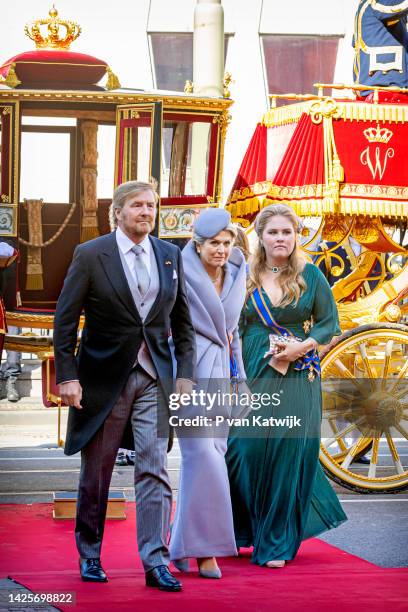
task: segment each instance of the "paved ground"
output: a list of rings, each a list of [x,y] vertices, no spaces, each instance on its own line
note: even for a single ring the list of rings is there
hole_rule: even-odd
[[[58,609],[45,604],[32,605],[24,603],[29,601],[32,596],[32,592],[13,580],[7,579],[0,579],[0,610],[4,611],[13,612],[17,610],[20,612],[35,612],[39,610],[48,612],[52,612]]]

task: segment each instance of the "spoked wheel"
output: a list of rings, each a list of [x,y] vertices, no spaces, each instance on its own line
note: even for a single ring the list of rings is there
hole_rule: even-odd
[[[329,477],[346,488],[364,493],[397,492],[408,488],[408,326],[388,323],[363,326],[345,333],[334,346],[321,355],[323,406],[322,437],[320,460]],[[360,464],[356,460],[366,453],[371,462],[367,465]]]

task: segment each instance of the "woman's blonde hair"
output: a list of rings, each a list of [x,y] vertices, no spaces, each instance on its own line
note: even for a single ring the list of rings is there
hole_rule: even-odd
[[[306,290],[307,286],[302,274],[306,261],[298,241],[298,234],[300,226],[300,222],[298,218],[290,207],[282,204],[271,205],[263,209],[258,215],[255,222],[255,229],[258,239],[250,266],[250,270],[248,284],[248,293],[261,286],[261,278],[266,269],[266,256],[265,249],[262,243],[262,236],[266,226],[272,217],[281,216],[287,218],[291,223],[295,232],[295,246],[288,259],[288,265],[279,275],[279,283],[282,289],[283,295],[277,306],[283,307],[292,303],[297,304],[300,297]]]
[[[235,226],[237,233],[234,245],[241,250],[247,262],[251,254],[250,249],[249,241],[247,236],[243,228],[239,225],[235,224]]]

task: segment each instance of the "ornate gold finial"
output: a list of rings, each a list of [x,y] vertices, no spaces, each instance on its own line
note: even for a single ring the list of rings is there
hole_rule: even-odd
[[[2,77],[0,77],[0,83],[3,83],[11,88],[16,88],[19,84],[20,86],[21,82],[18,77],[16,71],[15,72],[16,64],[14,63],[13,62],[10,66],[8,73],[5,79]],[[5,114],[4,111],[3,114]]]
[[[121,84],[117,76],[112,71],[110,67],[108,65],[107,70],[108,79],[106,83],[106,88],[109,90],[121,89]]]
[[[35,42],[37,48],[69,49],[71,43],[78,38],[81,32],[80,26],[76,23],[58,18],[58,12],[54,5],[49,12],[49,18],[36,20],[25,25],[25,34]],[[42,34],[40,28],[47,25],[48,35]],[[60,26],[65,29],[65,36],[60,35]]]
[[[185,82],[184,89],[184,93],[193,93],[193,82],[190,80],[186,80]]]
[[[223,97],[226,98],[230,98],[231,94],[229,88],[229,87],[232,81],[232,76],[230,72],[226,72],[224,75],[223,86]]]

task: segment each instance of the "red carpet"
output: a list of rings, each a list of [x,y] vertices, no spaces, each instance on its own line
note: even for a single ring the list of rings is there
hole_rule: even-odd
[[[224,574],[221,580],[207,580],[199,578],[196,569],[182,578],[184,588],[181,593],[162,593],[144,586],[144,575],[135,547],[135,504],[128,504],[128,517],[126,521],[107,521],[102,560],[110,579],[107,584],[83,583],[79,578],[73,532],[74,521],[53,521],[51,504],[0,505],[0,578],[10,577],[33,591],[72,591],[76,593],[76,606],[57,606],[71,612],[97,612],[115,609],[121,612],[135,612],[146,608],[150,612],[183,612],[190,609],[194,612],[265,611],[288,612],[303,609],[319,612],[356,612],[366,608],[371,612],[408,611],[408,569],[383,569],[316,539],[304,543],[296,559],[282,570],[270,570],[249,564],[248,553],[243,557],[218,560]]]

